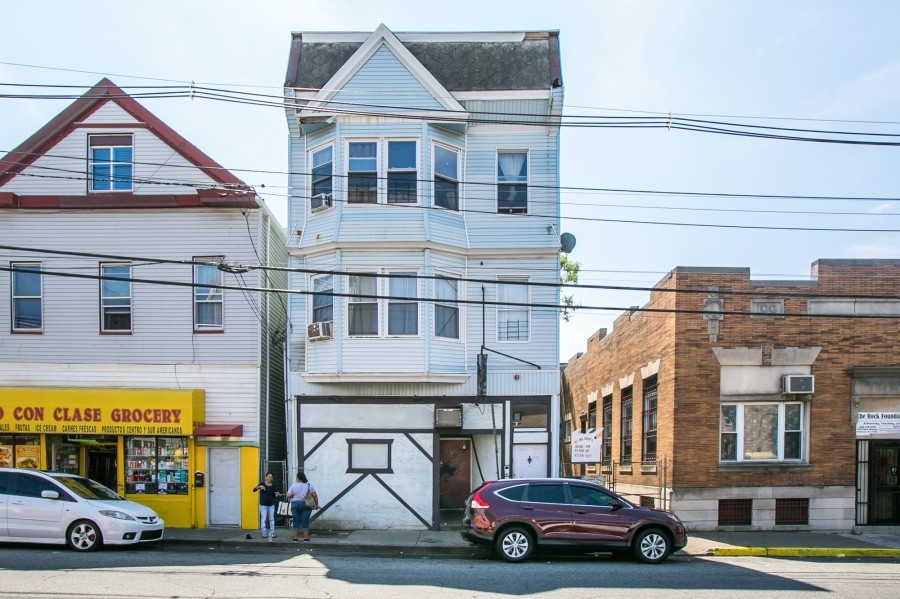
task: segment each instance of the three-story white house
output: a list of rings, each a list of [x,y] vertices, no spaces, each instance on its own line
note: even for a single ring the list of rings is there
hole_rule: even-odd
[[[287,119],[290,132],[289,287],[297,292],[290,300],[288,431],[290,465],[303,469],[317,489],[322,509],[314,515],[314,527],[439,529],[442,510],[459,510],[472,489],[483,481],[504,477],[557,475],[559,404],[559,121],[563,99],[557,31],[394,33],[382,25],[372,33],[294,33],[286,75]]]
[[[111,81],[105,78],[0,160],[0,291],[9,309],[0,310],[0,465],[68,471],[97,479],[129,498],[153,507],[171,527],[257,526],[257,497],[248,492],[270,460],[285,460],[284,396],[286,299],[266,292],[265,288],[284,288],[287,259],[284,230],[251,188],[185,139]],[[260,264],[282,267],[280,273],[254,267]]]

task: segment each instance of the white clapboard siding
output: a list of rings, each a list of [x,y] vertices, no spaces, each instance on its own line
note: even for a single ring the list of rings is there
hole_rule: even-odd
[[[83,364],[15,363],[0,361],[0,387],[86,387],[154,389],[203,389],[205,393],[205,421],[210,424],[244,424],[243,439],[258,440],[258,422],[259,372],[257,366],[171,364],[161,365],[143,365],[108,363]]]
[[[255,211],[250,214],[252,237],[248,234],[247,224],[239,209],[184,209],[175,211],[157,210],[127,211],[104,210],[62,211],[0,211],[6,245],[135,257],[131,267],[133,278],[182,284],[167,285],[150,282],[133,282],[133,335],[100,335],[99,284],[97,279],[43,275],[43,333],[39,335],[3,334],[0,350],[0,361],[85,363],[102,362],[165,364],[169,363],[202,364],[222,363],[259,364],[259,318],[256,313],[263,297],[258,291],[224,290],[224,334],[193,334],[192,265],[161,263],[155,260],[190,260],[197,257],[224,256],[227,261],[250,265],[258,263],[252,244],[258,244]],[[3,265],[18,261],[40,261],[46,270],[97,277],[100,262],[115,262],[111,259],[37,254],[21,251],[6,254]],[[244,287],[259,287],[259,271],[251,270],[240,277],[226,273],[223,284]],[[10,276],[0,277],[0,297],[10,297]],[[10,311],[0,310],[0,330],[10,331]]]
[[[123,124],[124,125],[141,123],[137,119],[113,101],[105,101],[99,108],[83,119],[82,123],[89,125]]]

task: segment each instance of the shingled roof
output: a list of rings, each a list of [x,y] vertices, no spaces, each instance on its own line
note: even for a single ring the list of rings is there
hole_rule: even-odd
[[[415,34],[415,41],[404,41],[404,33],[397,34],[398,38],[414,57],[449,91],[485,91],[547,89],[562,86],[559,56],[558,31],[522,33],[520,41],[449,41],[436,37],[436,41],[421,41],[424,34]],[[364,43],[361,41],[318,41],[322,36],[316,35],[317,41],[303,42],[303,33],[294,33],[285,87],[321,89]]]

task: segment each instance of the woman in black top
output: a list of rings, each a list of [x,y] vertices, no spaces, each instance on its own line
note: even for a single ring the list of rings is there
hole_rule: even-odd
[[[268,537],[270,542],[275,535],[274,512],[276,499],[281,496],[280,492],[276,491],[274,484],[274,476],[272,472],[267,472],[264,481],[260,483],[251,490],[254,492],[259,492],[259,503],[260,527],[262,538]]]

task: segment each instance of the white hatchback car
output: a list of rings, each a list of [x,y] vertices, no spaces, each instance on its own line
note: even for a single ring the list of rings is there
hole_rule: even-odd
[[[121,545],[162,540],[165,524],[152,509],[125,499],[110,489],[92,480],[72,474],[7,468],[0,468],[0,542],[67,544],[76,551],[92,551],[103,545]]]

